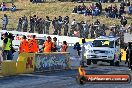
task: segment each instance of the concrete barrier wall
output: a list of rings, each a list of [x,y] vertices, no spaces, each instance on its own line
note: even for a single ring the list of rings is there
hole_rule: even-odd
[[[50,71],[59,70],[66,69],[70,68],[70,57],[69,53],[63,53],[59,52],[61,53],[47,53],[41,54],[43,53],[35,54],[35,71]]]
[[[2,64],[2,68],[1,73],[3,76],[7,76],[16,75],[17,73],[16,62],[8,60],[9,61],[3,61]]]
[[[70,55],[69,53],[65,53],[57,52],[55,53],[37,53],[39,54],[31,53],[23,53],[19,55],[17,62],[13,61],[14,60],[8,61],[3,61],[2,64],[2,75],[5,76],[15,75],[19,74],[28,73],[32,73],[36,71],[52,71],[56,70],[69,69],[71,66],[70,59]]]

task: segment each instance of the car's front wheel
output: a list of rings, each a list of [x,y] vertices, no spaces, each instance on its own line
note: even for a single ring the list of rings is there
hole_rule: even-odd
[[[92,61],[93,64],[97,64],[97,61]]]
[[[111,60],[110,62],[110,66],[114,66],[114,60]]]
[[[91,65],[91,60],[87,59],[87,65]]]

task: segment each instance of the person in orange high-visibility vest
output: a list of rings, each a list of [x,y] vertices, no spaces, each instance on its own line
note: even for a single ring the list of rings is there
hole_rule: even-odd
[[[20,43],[20,48],[19,46],[20,53],[28,53],[29,51],[29,44],[27,40],[26,41],[26,36],[24,34],[23,39]]]
[[[66,52],[68,47],[67,44],[66,40],[65,42],[64,40],[63,43],[61,46],[61,52]]]
[[[52,47],[53,49],[54,45],[52,41],[50,36],[48,36],[46,41],[45,41],[43,45],[44,49],[43,52],[52,52]]]
[[[36,36],[34,34],[33,37],[30,41],[29,39],[29,52],[32,53],[38,53],[39,49],[38,47],[38,43],[36,39],[35,40]]]

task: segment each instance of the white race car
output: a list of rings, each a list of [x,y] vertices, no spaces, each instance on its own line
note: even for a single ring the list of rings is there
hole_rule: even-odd
[[[111,66],[115,65],[119,65],[120,57],[120,50],[119,39],[118,37],[114,38],[116,37],[105,37],[101,36],[101,37],[94,39],[92,43],[91,41],[91,45],[87,44],[85,44],[85,55],[87,60],[87,64],[90,65],[92,61],[93,64],[97,64],[98,61],[101,61],[110,63]]]

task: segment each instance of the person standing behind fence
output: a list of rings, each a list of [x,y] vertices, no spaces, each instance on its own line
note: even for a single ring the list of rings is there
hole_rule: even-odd
[[[3,37],[3,48],[2,46],[3,50],[2,48],[3,52],[3,60],[12,60],[13,58],[11,49],[11,45],[12,43],[10,38],[8,38],[8,33],[5,33]]]
[[[38,44],[37,40],[35,39],[36,37],[34,34],[33,37],[30,41],[29,39],[29,52],[32,53],[37,53],[39,51]]]
[[[61,35],[62,27],[63,23],[62,18],[60,15],[58,19],[58,24],[59,26],[58,27],[59,35]]]
[[[20,43],[20,45],[19,49],[20,53],[28,53],[29,51],[29,44],[27,40],[25,39],[27,39],[25,35],[24,34],[23,39]]]
[[[26,16],[22,17],[22,26],[23,32],[27,32],[28,30],[28,20]]]
[[[43,52],[51,52],[53,50],[51,49],[55,47],[54,46],[50,36],[48,36],[46,41],[45,41],[43,45],[44,49]]]
[[[68,47],[67,44],[66,40],[65,42],[64,40],[63,43],[61,46],[61,52],[66,52]]]
[[[45,24],[46,34],[49,34],[49,29],[51,21],[47,15],[46,17]]]
[[[34,19],[31,15],[30,17],[30,28],[29,33],[34,33]]]
[[[20,17],[18,23],[17,27],[17,31],[20,31],[21,33],[22,29],[22,19]]]
[[[52,49],[53,52],[57,52],[57,41],[56,43],[57,39],[55,36],[53,39],[53,45],[54,47]]]
[[[6,28],[8,24],[8,18],[6,14],[5,13],[3,18],[1,18],[2,20],[2,26],[3,24],[2,30],[6,30]]]
[[[124,26],[122,27],[125,27],[127,23],[127,19],[124,17],[122,17],[120,21],[122,23],[120,24]]]
[[[64,36],[67,36],[69,27],[68,25],[69,23],[69,17],[67,15],[64,19]]]

